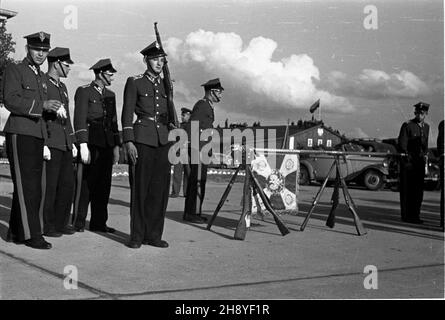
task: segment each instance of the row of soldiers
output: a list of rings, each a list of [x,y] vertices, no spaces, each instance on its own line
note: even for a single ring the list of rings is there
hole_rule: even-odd
[[[12,206],[7,240],[37,249],[49,249],[53,246],[43,237],[58,237],[84,231],[89,205],[91,210],[89,231],[114,233],[115,229],[107,226],[108,214],[107,206],[110,194],[113,163],[118,163],[120,146],[124,148],[129,164],[131,192],[129,248],[140,248],[142,244],[163,248],[168,247],[168,243],[162,239],[165,215],[168,201],[171,165],[167,156],[172,143],[168,141],[168,132],[177,126],[169,120],[176,117],[169,113],[168,89],[161,76],[166,54],[156,41],[140,51],[147,67],[144,73],[127,79],[124,91],[124,101],[121,118],[123,137],[121,142],[118,129],[115,93],[108,89],[116,72],[110,59],[101,59],[89,69],[95,73],[94,81],[77,89],[74,98],[74,130],[70,120],[68,92],[65,84],[59,79],[67,77],[73,62],[68,48],[56,47],[50,51],[50,34],[43,32],[25,36],[27,55],[21,62],[8,65],[5,71],[3,85],[4,105],[11,112],[5,127],[7,153],[14,187]],[[202,201],[205,192],[206,168],[200,165],[190,165],[184,220],[201,224],[206,220],[200,216]],[[223,89],[218,78],[204,83],[205,97],[197,102],[191,113],[191,120],[199,121],[200,131],[214,126],[213,104],[220,101]],[[46,75],[40,68],[47,58],[49,67]],[[73,156],[76,160],[77,170],[73,171]],[[71,220],[71,206],[74,214]]]

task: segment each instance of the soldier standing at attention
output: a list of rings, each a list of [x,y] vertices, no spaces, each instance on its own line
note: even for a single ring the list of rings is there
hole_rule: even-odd
[[[48,98],[60,101],[61,107],[56,114],[49,112],[43,112],[43,117],[46,123],[47,137],[45,144],[50,150],[50,159],[44,163],[44,173],[46,170],[46,187],[43,214],[44,212],[44,235],[50,237],[59,237],[65,234],[69,235],[75,233],[75,229],[68,225],[74,187],[74,176],[73,159],[77,154],[77,149],[74,143],[74,135],[71,123],[69,109],[69,102],[67,88],[60,78],[66,78],[70,70],[70,66],[73,62],[70,57],[70,53],[68,48],[64,48],[56,47],[50,51],[48,57],[49,69],[47,75],[48,83]]]
[[[111,188],[112,170],[113,164],[118,162],[120,140],[117,121],[115,93],[105,87],[112,85],[113,75],[116,71],[112,65],[110,59],[101,59],[89,69],[95,72],[95,80],[89,84],[78,88],[75,94],[74,127],[77,141],[79,145],[80,160],[78,163],[76,189],[74,200],[74,226],[78,232],[83,232],[89,204],[91,202],[91,217],[89,227],[90,231],[106,232],[113,233],[115,229],[107,226],[108,212],[107,207]]]
[[[21,62],[8,65],[4,72],[3,85],[4,105],[11,112],[4,128],[6,135],[7,154],[9,162],[14,189],[7,241],[24,244],[34,249],[49,249],[53,246],[43,238],[43,218],[39,211],[42,194],[42,188],[41,184],[43,161],[43,150],[45,134],[44,125],[42,118],[42,111],[56,113],[61,106],[60,100],[48,100],[46,78],[40,67],[46,60],[50,46],[50,35],[44,32],[40,32],[26,36],[27,42],[26,49],[28,54]]]
[[[127,246],[134,249],[140,248],[141,244],[164,248],[168,248],[168,243],[162,239],[165,215],[168,201],[171,165],[168,159],[168,152],[171,144],[168,140],[169,126],[169,119],[173,116],[168,114],[168,107],[167,90],[161,78],[161,73],[163,69],[166,54],[156,41],[140,51],[147,66],[145,73],[127,79],[124,92],[124,102],[122,116],[123,138],[129,161],[131,192],[130,225],[130,240]],[[137,120],[133,123],[133,115],[137,114]]]
[[[419,224],[423,223],[419,216],[423,197],[423,190],[424,182],[426,157],[428,150],[428,145],[429,125],[424,121],[429,109],[429,104],[422,102],[418,102],[414,107],[415,118],[404,123],[401,128],[398,139],[398,145],[401,152],[408,155],[401,158],[400,167],[400,191],[401,217],[402,221],[410,223]]]
[[[205,194],[207,171],[207,165],[203,164],[199,160],[199,164],[191,164],[190,167],[191,168],[188,182],[183,219],[186,221],[197,223],[205,223],[206,218],[201,216],[202,208],[202,204]],[[208,81],[203,85],[205,92],[204,98],[200,100],[194,105],[189,124],[193,121],[198,121],[200,133],[206,129],[213,128],[214,116],[213,104],[220,102],[222,93],[224,89],[221,85],[219,78]],[[189,151],[190,155],[190,159],[192,159],[191,152],[196,152],[199,150],[192,150],[191,145]],[[207,143],[207,141],[200,141],[200,148]],[[188,127],[189,138],[191,137],[190,126]]]
[[[185,198],[187,190],[188,177],[190,173],[190,168],[189,164],[176,163],[173,168],[172,187],[172,191],[170,197],[179,197],[181,186],[181,181],[183,185],[183,194]],[[186,130],[186,127],[191,115],[192,110],[184,107],[181,110],[181,120],[180,128]],[[185,144],[185,149],[187,146]]]

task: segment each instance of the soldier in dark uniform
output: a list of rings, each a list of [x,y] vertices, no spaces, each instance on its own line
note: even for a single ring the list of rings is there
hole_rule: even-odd
[[[419,218],[423,196],[423,190],[425,171],[425,160],[428,150],[428,145],[429,125],[424,121],[430,105],[424,102],[420,102],[415,105],[415,118],[404,123],[401,128],[398,139],[398,145],[401,152],[408,155],[401,158],[400,165],[400,191],[401,217],[402,221],[411,223],[420,224],[424,222]]]
[[[94,231],[114,233],[115,229],[107,226],[108,212],[107,207],[111,188],[112,170],[113,163],[118,163],[120,140],[117,121],[115,93],[105,87],[112,85],[113,75],[116,71],[112,65],[110,59],[101,59],[89,69],[95,72],[95,79],[92,83],[78,88],[75,94],[74,127],[79,148],[80,160],[77,165],[77,178],[74,202],[74,226],[78,232],[83,232],[89,204],[91,201],[91,215],[89,230]]]
[[[7,241],[18,243],[24,243],[30,247],[38,249],[49,249],[53,246],[43,238],[43,213],[40,208],[42,193],[41,180],[42,176],[44,139],[46,133],[42,116],[43,111],[55,113],[61,106],[60,101],[47,99],[47,83],[45,74],[39,69],[46,59],[50,48],[50,35],[44,32],[40,32],[25,37],[27,41],[27,56],[21,62],[8,65],[4,73],[3,82],[4,105],[11,112],[4,128],[6,135],[7,152],[14,188],[10,220]]]
[[[51,237],[59,237],[65,234],[69,235],[75,233],[74,228],[69,225],[69,218],[71,207],[74,188],[73,159],[77,154],[77,149],[74,143],[74,134],[70,119],[68,91],[65,85],[59,78],[66,78],[70,70],[70,66],[73,62],[70,57],[70,53],[68,48],[64,48],[56,47],[50,51],[48,57],[49,69],[47,74],[48,86],[48,98],[60,101],[61,107],[56,114],[48,112],[43,112],[43,117],[46,123],[47,137],[44,146],[49,148],[50,157],[44,164],[44,173],[46,170],[46,186],[43,211],[44,213],[44,235]]]
[[[185,205],[183,219],[186,221],[198,223],[205,223],[206,218],[201,216],[202,208],[202,203],[204,199],[207,173],[207,165],[203,164],[199,160],[199,164],[190,164],[191,169],[187,187],[187,193],[185,201]],[[191,123],[198,120],[200,133],[206,129],[213,128],[214,116],[213,104],[220,102],[223,89],[218,78],[209,81],[202,85],[205,91],[205,96],[194,105],[188,128],[188,136],[191,137]],[[189,150],[191,160],[193,160],[192,152],[198,152],[198,150],[193,150],[193,146],[190,145]],[[207,141],[201,141],[199,148],[200,150]]]
[[[187,190],[188,177],[190,173],[190,168],[189,164],[178,163],[174,165],[173,170],[172,187],[172,191],[170,197],[179,197],[181,186],[181,181],[183,185],[183,194],[185,198]],[[181,110],[181,121],[180,128],[186,130],[186,126],[189,121],[191,114],[192,110],[184,107]],[[187,145],[183,146],[187,148]]]
[[[130,227],[130,241],[127,245],[131,248],[140,248],[142,244],[163,248],[168,247],[168,243],[162,239],[165,215],[167,207],[171,165],[168,159],[168,152],[171,144],[168,140],[169,122],[167,90],[160,76],[164,65],[166,54],[156,41],[140,51],[148,68],[144,73],[127,79],[124,92],[124,102],[122,114],[123,137],[129,161],[131,192]],[[134,113],[137,117],[137,121],[133,122]]]

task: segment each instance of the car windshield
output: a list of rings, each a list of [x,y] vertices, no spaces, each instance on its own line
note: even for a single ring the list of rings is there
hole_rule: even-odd
[[[363,152],[366,150],[361,146],[356,144],[350,143],[344,145],[344,149],[345,151],[354,152]]]

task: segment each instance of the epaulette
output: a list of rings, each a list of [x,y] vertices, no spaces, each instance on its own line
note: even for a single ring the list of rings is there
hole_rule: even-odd
[[[138,74],[140,75],[136,75],[130,78],[134,79],[132,80],[136,80],[141,78],[145,75],[143,74]]]

